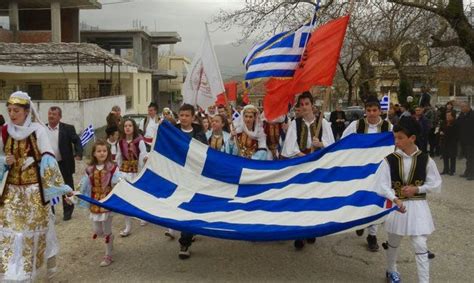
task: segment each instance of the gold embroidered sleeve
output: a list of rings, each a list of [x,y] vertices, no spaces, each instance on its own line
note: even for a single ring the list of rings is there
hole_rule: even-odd
[[[58,167],[46,167],[44,171],[44,176],[42,181],[43,185],[43,188],[46,189],[53,187],[58,187],[64,185],[64,181],[60,171]]]

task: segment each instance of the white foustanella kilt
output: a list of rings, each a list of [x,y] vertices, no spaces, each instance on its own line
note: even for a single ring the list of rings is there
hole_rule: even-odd
[[[385,222],[386,231],[389,233],[405,236],[430,235],[435,229],[432,217],[428,203],[426,200],[408,200],[403,202],[406,208],[406,213],[402,213],[395,211],[389,214]]]

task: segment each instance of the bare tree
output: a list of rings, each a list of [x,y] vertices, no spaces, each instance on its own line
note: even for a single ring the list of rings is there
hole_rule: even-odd
[[[234,27],[240,28],[242,32],[238,42],[240,43],[251,40],[258,41],[266,38],[279,32],[289,30],[297,27],[313,17],[314,10],[314,1],[306,0],[247,0],[245,6],[241,9],[226,11],[228,10],[221,10],[218,15],[214,17],[213,22],[218,24],[221,29],[228,30]],[[321,15],[326,16],[328,9],[333,9],[333,0],[329,0],[324,4],[320,6]]]
[[[367,0],[363,2],[356,2],[351,14],[351,19],[338,66],[342,76],[347,85],[348,101],[352,100],[353,88],[360,87],[362,96],[376,93],[375,82],[381,78],[386,79],[392,77],[394,84],[406,85],[406,89],[411,91],[410,78],[421,72],[425,73],[423,79],[427,80],[434,76],[432,67],[439,65],[448,60],[455,49],[429,48],[432,35],[442,30],[443,26],[439,19],[432,17],[431,12],[421,9],[400,5],[383,0]],[[312,11],[305,1],[263,1],[248,1],[243,9],[232,11],[223,11],[215,20],[223,28],[240,27],[243,31],[241,40],[266,38],[271,34],[300,25],[311,16]],[[349,6],[347,2],[329,1],[322,6],[321,11],[318,15],[320,23],[347,13]],[[374,69],[374,61],[379,65]],[[405,101],[403,96],[400,101]]]
[[[447,30],[447,26],[442,26],[432,37],[433,42],[432,47],[443,47],[458,46],[464,49],[473,63],[474,61],[474,30],[466,15],[463,3],[463,0],[446,0],[448,1],[438,0],[412,1],[407,0],[387,0],[389,1],[403,6],[416,8],[433,13],[446,20],[457,36],[444,39],[443,38]]]

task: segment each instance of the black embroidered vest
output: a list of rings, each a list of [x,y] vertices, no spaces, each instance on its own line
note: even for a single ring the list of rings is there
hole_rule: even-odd
[[[301,152],[306,154],[310,152],[311,148],[307,148],[308,128],[304,122],[302,118],[296,118],[295,120],[296,124],[297,136],[297,141],[299,148]],[[316,116],[314,122],[311,124],[309,128],[310,132],[310,136],[312,137],[316,136],[316,132],[318,125],[320,121],[319,116]],[[322,131],[323,133],[322,126],[321,125],[318,137],[321,142],[322,136]]]
[[[359,134],[368,133],[368,123],[365,118],[361,118],[363,119],[359,119],[357,123],[357,128],[356,133],[361,133]],[[388,132],[389,130],[389,122],[385,120],[384,119],[380,125],[379,123],[378,130],[379,133],[384,132]]]
[[[417,200],[426,199],[426,194],[424,193],[415,195],[409,198],[402,195],[401,190],[406,185],[422,186],[425,182],[427,173],[426,170],[429,156],[425,153],[419,151],[412,157],[413,159],[412,164],[409,172],[403,172],[403,157],[397,153],[393,153],[389,155],[385,158],[390,166],[390,170],[392,187],[395,191],[396,196],[400,199],[405,200]],[[404,174],[408,173],[408,180],[406,184],[404,181]]]

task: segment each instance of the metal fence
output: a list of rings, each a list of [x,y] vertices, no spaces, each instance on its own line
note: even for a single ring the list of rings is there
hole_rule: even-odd
[[[0,100],[7,100],[11,93],[18,91],[23,91],[28,93],[33,100],[79,100],[102,97],[121,95],[121,85],[117,83],[113,84],[107,81],[96,84],[77,84],[34,84],[8,85],[0,86]],[[80,92],[78,90],[80,86]]]

